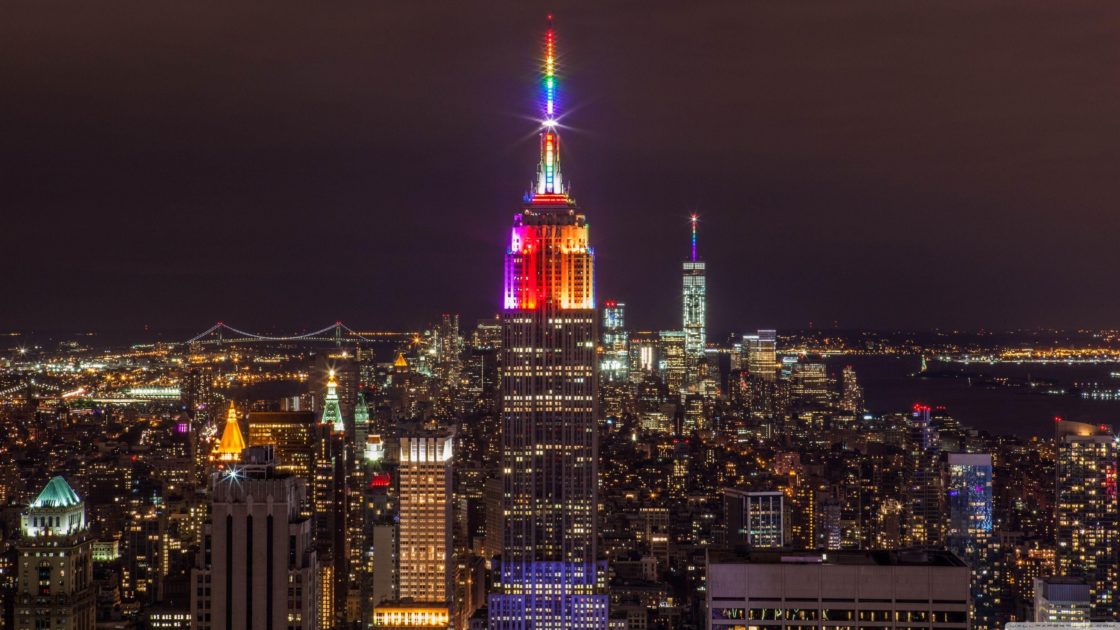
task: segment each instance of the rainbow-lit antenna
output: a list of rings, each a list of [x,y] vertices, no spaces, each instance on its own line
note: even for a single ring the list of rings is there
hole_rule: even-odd
[[[554,124],[555,114],[555,62],[553,17],[550,13],[548,16],[548,27],[546,35],[545,60],[544,88],[545,92],[545,112],[546,124]]]
[[[544,100],[544,111],[543,130],[541,136],[541,162],[539,168],[536,195],[564,195],[562,181],[559,170],[559,137],[556,131],[556,88],[555,65],[555,36],[552,24],[553,16],[549,13],[545,42],[545,60],[543,80]]]
[[[697,249],[697,233],[698,215],[694,213],[690,215],[691,229],[691,261],[695,262],[698,260]]]

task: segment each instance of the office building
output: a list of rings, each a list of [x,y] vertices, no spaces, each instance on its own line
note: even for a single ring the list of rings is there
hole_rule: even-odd
[[[21,538],[15,546],[17,576],[13,605],[13,627],[17,630],[92,630],[95,626],[95,598],[92,565],[92,541],[86,519],[85,504],[61,476],[52,478],[20,517]]]
[[[202,545],[198,552],[191,579],[191,613],[195,630],[313,630],[318,627],[318,574],[311,522],[299,513],[307,491],[303,480],[277,471],[270,446],[248,448],[245,464],[213,475],[211,481],[212,496],[209,519],[204,527]]]
[[[614,301],[607,301],[604,305],[601,322],[602,332],[602,357],[600,371],[601,379],[606,382],[624,382],[628,380],[630,360],[629,355],[629,335],[625,326],[625,304]]]
[[[398,601],[381,602],[374,608],[374,622],[376,626],[448,628],[453,615],[454,553],[452,542],[452,475],[454,434],[445,432],[434,433],[406,434],[400,438],[398,481],[399,485],[398,530]]]
[[[796,408],[804,410],[822,410],[828,408],[830,403],[831,387],[827,372],[826,365],[821,357],[803,357],[791,366],[790,389],[791,401]]]
[[[684,331],[660,331],[658,338],[659,342],[657,352],[659,359],[659,370],[662,381],[667,386],[672,397],[678,398],[685,387],[688,374],[687,338]]]
[[[1091,607],[1090,587],[1083,579],[1064,577],[1038,577],[1033,579],[1034,599],[1034,617],[1032,621],[1054,623],[1082,623],[1090,621]]]
[[[593,291],[593,256],[586,217],[567,193],[560,169],[560,139],[555,122],[554,33],[550,25],[546,36],[545,121],[540,136],[540,159],[535,189],[515,218],[505,264],[501,387],[504,532],[502,556],[489,600],[489,623],[492,630],[606,629],[608,600],[605,590],[605,563],[599,560],[597,535],[598,451],[597,408],[597,315]]]
[[[710,551],[707,564],[706,610],[708,630],[727,630],[755,627],[791,628],[928,627],[964,630],[968,628],[969,568],[949,551],[898,550],[805,552],[752,550],[732,552]]]
[[[328,377],[322,412],[315,433],[316,449],[314,463],[313,499],[316,543],[319,561],[320,583],[319,623],[321,630],[333,628],[345,612],[349,582],[349,539],[347,532],[349,462],[345,429],[334,372],[330,370]]]
[[[758,491],[754,492],[725,488],[723,492],[725,522],[727,530],[727,543],[734,545],[745,545],[752,548],[781,548],[785,546],[785,494],[777,491]]]
[[[692,214],[690,218],[691,232],[691,257],[682,263],[682,327],[685,337],[685,351],[691,361],[699,360],[704,354],[706,343],[706,263],[698,259],[697,242],[697,229],[698,215]]]
[[[250,446],[272,446],[277,460],[276,469],[300,478],[306,482],[308,488],[312,487],[314,477],[315,439],[315,413],[308,411],[293,411],[267,412],[251,411],[248,417],[248,441]]]
[[[776,330],[758,330],[756,334],[743,336],[742,347],[746,356],[741,362],[750,376],[769,381],[776,380],[778,366],[776,345]]]
[[[1056,549],[1057,571],[1059,575],[1084,578],[1088,584],[1092,601],[1092,616],[1093,620],[1113,618],[1117,610],[1116,597],[1118,538],[1118,507],[1116,487],[1117,445],[1116,437],[1108,426],[1066,421],[1055,422],[1057,450],[1056,473]]]
[[[945,534],[947,547],[961,558],[970,566],[972,573],[971,597],[973,626],[980,628],[994,627],[1002,598],[999,593],[993,561],[992,532],[993,527],[992,456],[986,453],[948,453],[945,457],[942,473],[948,523]]]
[[[962,557],[974,557],[990,536],[992,531],[992,459],[989,453],[949,453],[946,458],[944,474],[949,521],[947,536],[950,549]]]

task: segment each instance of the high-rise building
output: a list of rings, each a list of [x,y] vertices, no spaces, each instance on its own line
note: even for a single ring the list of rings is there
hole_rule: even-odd
[[[374,622],[376,626],[448,628],[453,614],[454,554],[452,544],[452,471],[454,434],[444,433],[405,435],[400,438],[399,467],[398,590],[399,601],[381,602],[374,610]]]
[[[560,172],[560,143],[555,105],[554,32],[550,24],[546,37],[544,125],[540,134],[540,158],[535,189],[515,217],[505,264],[501,390],[504,533],[502,556],[489,602],[489,626],[494,630],[606,629],[608,617],[604,562],[599,559],[597,535],[598,445],[597,418],[597,316],[593,291],[593,256],[586,218],[568,195]]]
[[[993,525],[992,514],[993,507],[992,486],[992,459],[989,453],[948,453],[944,472],[949,521],[947,536],[949,548],[966,559],[973,556],[991,534]]]
[[[372,471],[372,457],[377,455],[370,451],[380,445],[380,438],[374,435],[375,443],[370,445],[369,422],[370,416],[364,393],[359,391],[354,409],[352,441],[348,445],[348,465],[350,477],[348,485],[347,528],[350,574],[346,617],[348,621],[360,620],[367,626],[371,611],[367,601],[370,591],[372,577],[368,560],[371,540],[368,520],[371,516],[367,494]]]
[[[746,356],[743,363],[747,370],[749,375],[769,381],[776,380],[778,366],[777,362],[776,335],[776,330],[758,330],[755,335],[743,335],[742,347]]]
[[[671,396],[678,398],[685,387],[688,370],[687,336],[684,332],[668,330],[659,332],[659,368],[663,381],[669,389]]]
[[[267,412],[251,411],[248,417],[248,438],[250,446],[272,445],[277,460],[276,469],[300,478],[306,482],[308,488],[312,488],[315,452],[314,436],[315,432],[315,413],[308,411],[291,411]]]
[[[623,382],[628,379],[629,369],[629,335],[625,327],[625,304],[614,301],[606,301],[602,313],[602,356],[600,373],[603,380],[613,382]]]
[[[347,529],[348,487],[349,478],[346,434],[334,372],[330,370],[322,412],[316,430],[316,447],[314,469],[313,504],[314,509],[316,542],[319,557],[320,585],[319,624],[321,630],[335,627],[337,619],[344,614],[349,582],[349,558]]]
[[[992,457],[986,453],[950,453],[945,456],[943,474],[948,520],[946,535],[947,547],[967,563],[972,571],[971,594],[973,628],[997,628],[997,608],[1003,599],[998,592],[997,573],[992,565],[993,496]]]
[[[1112,618],[1117,610],[1116,594],[1118,550],[1117,439],[1108,426],[1066,421],[1055,423],[1057,447],[1056,476],[1056,505],[1057,567],[1059,575],[1084,578],[1088,584],[1092,600],[1092,616],[1094,620]]]
[[[246,450],[245,466],[233,467],[212,476],[210,516],[204,527],[203,539],[192,574],[191,604],[192,628],[199,630],[312,630],[318,627],[318,582],[317,559],[313,544],[311,521],[299,514],[307,493],[304,481],[276,470],[271,446],[258,446]]]
[[[799,409],[821,410],[829,406],[831,392],[830,381],[823,358],[807,356],[798,360],[791,368],[790,383],[790,394],[793,405]]]
[[[22,537],[16,545],[17,563],[17,577],[14,601],[13,627],[17,630],[93,630],[96,622],[92,559],[92,538],[89,534],[84,503],[60,475],[50,480],[20,518]]]
[[[858,382],[856,373],[853,367],[849,365],[843,368],[842,373],[840,408],[844,411],[851,414],[861,414],[864,410],[864,399],[862,389]]]
[[[682,328],[685,335],[685,347],[688,357],[694,361],[704,356],[706,344],[706,263],[698,259],[697,244],[697,229],[698,215],[692,214],[690,218],[691,232],[691,257],[682,263],[683,296],[682,307]]]
[[[785,546],[785,512],[784,493],[776,491],[748,491],[726,488],[724,492],[724,508],[728,543],[746,545],[752,548],[780,548]]]

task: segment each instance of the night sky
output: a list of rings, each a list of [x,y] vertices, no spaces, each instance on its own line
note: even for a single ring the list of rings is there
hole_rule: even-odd
[[[1120,299],[1115,277],[1120,265],[1120,2],[1050,2],[556,2],[137,2],[11,2],[0,9],[0,329],[137,330],[143,326],[201,331],[218,319],[249,329],[297,329],[343,320],[359,328],[416,328],[450,310],[469,320],[495,313],[499,305],[502,255],[513,215],[536,167],[537,71],[546,13],[555,12],[561,76],[564,172],[590,221],[597,257],[598,297],[625,300],[632,329],[679,327],[680,261],[688,252],[688,213],[701,215],[700,251],[709,264],[710,330],[717,332],[765,327],[952,327],[1115,326]]]

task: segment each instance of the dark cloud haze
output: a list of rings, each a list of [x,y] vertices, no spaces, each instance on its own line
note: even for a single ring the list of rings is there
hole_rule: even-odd
[[[418,326],[447,310],[482,317],[498,309],[502,254],[511,218],[536,166],[536,67],[546,12],[555,11],[564,109],[564,171],[593,226],[599,297],[626,300],[635,329],[679,326],[679,261],[687,252],[687,213],[702,215],[700,249],[708,264],[712,331],[768,326],[922,327],[1115,326],[1120,308],[1117,196],[1120,186],[1120,2],[738,2],[468,3],[418,2],[10,2],[0,8],[0,327],[69,329],[204,328],[218,318],[248,328],[313,326],[341,319],[363,328]]]

